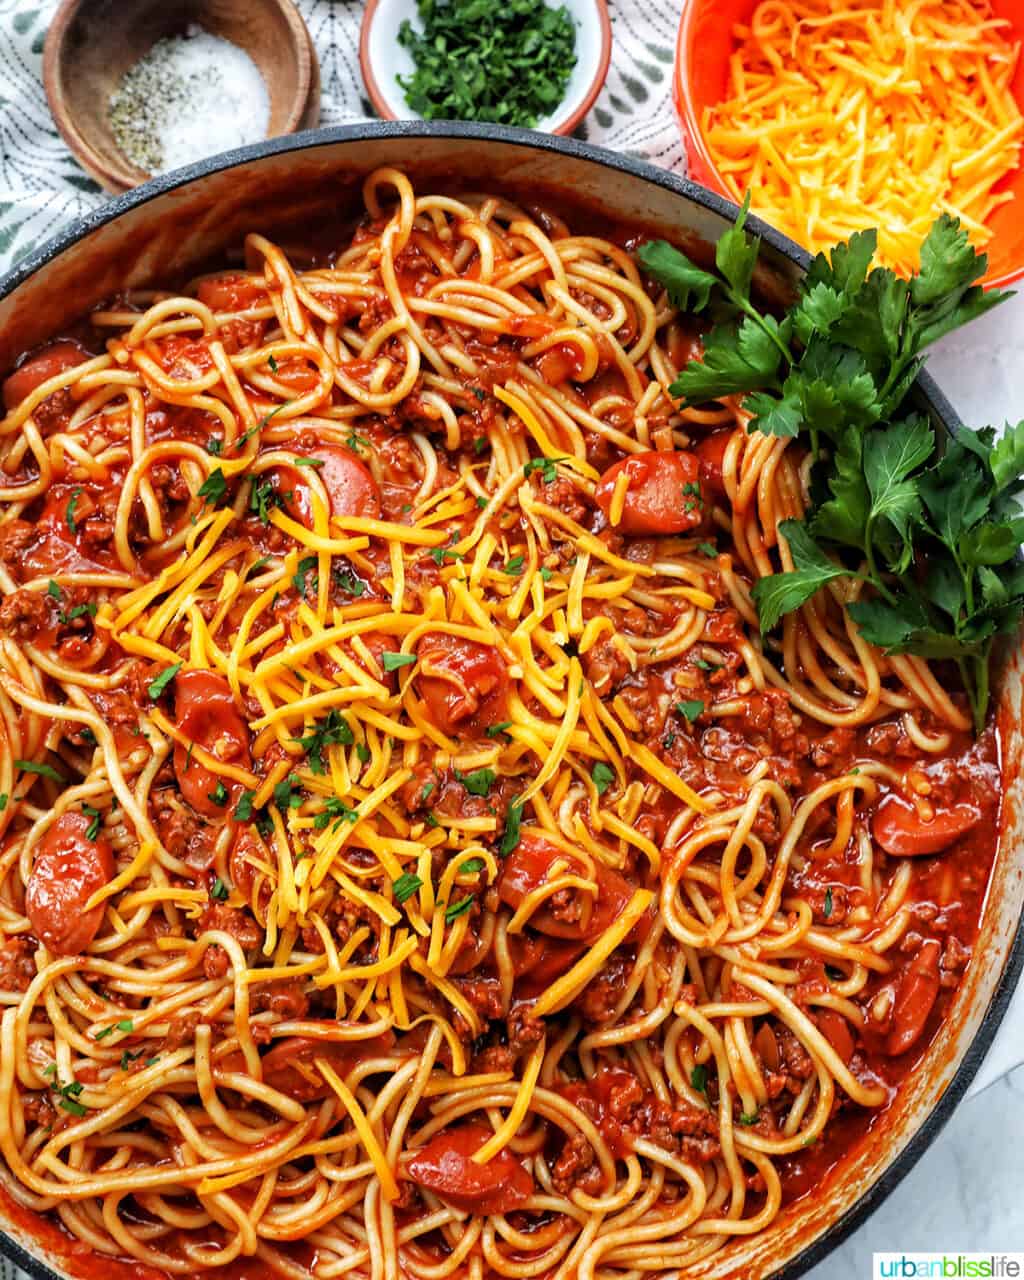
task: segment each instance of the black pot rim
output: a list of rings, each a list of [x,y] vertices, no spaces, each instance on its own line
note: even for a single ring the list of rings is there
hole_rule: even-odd
[[[732,220],[738,212],[737,204],[697,183],[629,154],[620,155],[573,137],[561,137],[508,126],[460,122],[372,121],[366,123],[315,129],[238,148],[154,178],[75,221],[0,277],[0,300],[8,296],[33,273],[97,229],[152,200],[213,173],[267,157],[347,143],[393,138],[436,138],[509,144],[579,158],[651,183],[705,209]],[[782,1267],[763,1280],[797,1280],[829,1255],[874,1212],[908,1174],[945,1126],[980,1068],[1008,1008],[1024,964],[1024,918],[1018,925],[998,984],[965,1056],[944,1094],[909,1142],[851,1208]],[[747,221],[751,230],[803,271],[812,259],[803,248],[752,214]],[[59,1274],[0,1230],[0,1252],[36,1280],[63,1280]],[[915,385],[945,427],[954,431],[963,425],[952,405],[927,371],[920,374]]]

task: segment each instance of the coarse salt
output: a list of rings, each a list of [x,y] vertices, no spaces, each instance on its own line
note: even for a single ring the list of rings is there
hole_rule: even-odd
[[[110,121],[118,146],[130,161],[150,173],[164,172],[266,137],[270,113],[269,93],[257,66],[243,49],[192,24],[183,35],[163,38],[125,74],[109,102]]]

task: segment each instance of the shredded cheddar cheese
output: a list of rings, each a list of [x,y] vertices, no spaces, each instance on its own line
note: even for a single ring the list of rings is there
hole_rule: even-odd
[[[999,188],[1000,179],[1019,165],[1024,119],[1011,91],[1020,49],[1006,37],[1007,22],[995,17],[988,0],[795,0],[759,4],[749,24],[734,29],[739,46],[732,58],[725,100],[704,110],[703,131],[719,172],[737,200],[750,189],[754,211],[813,251],[821,250],[859,230],[878,226],[880,260],[905,275],[918,265],[917,251],[938,209],[960,218],[979,248],[991,237],[986,221],[1012,194]]]

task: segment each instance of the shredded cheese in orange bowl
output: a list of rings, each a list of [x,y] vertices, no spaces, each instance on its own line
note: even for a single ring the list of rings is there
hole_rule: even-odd
[[[986,284],[1006,283],[1024,274],[1024,168],[1024,64],[1019,54],[1024,31],[1024,3],[1009,0],[686,0],[679,32],[675,88],[692,177],[739,201],[749,188],[754,212],[815,253],[865,227],[879,228],[879,258],[905,276],[917,268],[917,247],[935,216],[942,210],[960,218],[976,246],[990,255]]]

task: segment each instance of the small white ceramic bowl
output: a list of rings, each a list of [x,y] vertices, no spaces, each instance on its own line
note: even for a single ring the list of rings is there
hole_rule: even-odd
[[[404,91],[397,81],[397,76],[409,77],[415,70],[411,54],[398,43],[398,32],[407,18],[415,28],[422,29],[415,0],[368,0],[362,21],[360,41],[360,64],[367,92],[378,114],[386,120],[409,120],[422,118],[406,104]],[[566,6],[576,26],[576,62],[562,101],[554,112],[538,121],[536,128],[546,133],[571,134],[591,108],[606,79],[611,56],[612,36],[606,0],[547,0],[552,7]]]

